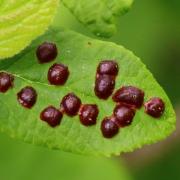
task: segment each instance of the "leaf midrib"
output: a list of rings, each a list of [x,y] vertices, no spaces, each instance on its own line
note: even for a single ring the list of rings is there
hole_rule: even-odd
[[[45,83],[37,81],[31,80],[33,79],[28,79],[17,74],[12,73],[14,76],[20,79],[22,79],[22,80],[31,84],[38,84],[43,86],[52,87],[55,85],[52,85]],[[65,89],[69,92],[66,93],[70,92],[74,92],[75,91],[81,94],[83,94],[87,96],[93,98],[91,99],[95,99],[95,96],[88,94],[87,94],[84,92],[80,91],[77,89],[76,88],[72,89],[64,85],[63,87],[61,86],[59,86],[60,89],[60,87]],[[9,73],[8,71],[1,70],[1,71]],[[69,87],[71,84],[75,84],[74,83],[73,81],[70,85],[69,83]]]

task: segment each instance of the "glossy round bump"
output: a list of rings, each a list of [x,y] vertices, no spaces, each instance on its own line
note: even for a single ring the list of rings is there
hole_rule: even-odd
[[[46,108],[41,112],[40,116],[41,120],[47,122],[51,127],[55,127],[59,125],[63,116],[63,115],[59,110],[52,106],[50,106]]]
[[[46,63],[52,61],[56,58],[58,53],[57,50],[56,44],[48,42],[45,42],[39,46],[36,51],[36,55],[40,63]]]
[[[119,132],[119,128],[114,119],[114,117],[108,117],[104,118],[104,119],[101,124],[101,131],[104,137],[107,138],[111,138],[115,136]]]
[[[112,60],[103,60],[105,61],[101,61],[97,69],[97,73],[103,75],[105,74],[108,75],[116,76],[118,74],[119,68],[117,62],[116,62]]]
[[[20,104],[26,108],[30,108],[29,109],[33,107],[36,102],[37,98],[37,94],[35,89],[31,87],[28,86],[24,88],[19,92],[18,91],[17,97]]]
[[[79,116],[80,120],[82,124],[86,126],[90,126],[96,124],[97,117],[99,113],[99,111],[97,105],[93,104],[84,104],[86,105],[82,105],[81,109],[80,107]]]
[[[0,72],[0,92],[4,93],[9,90],[9,89],[13,87],[13,85],[14,77],[11,75],[5,72]]]
[[[66,82],[68,78],[69,74],[69,72],[68,67],[62,64],[55,64],[51,66],[48,72],[48,79],[50,84],[55,85],[64,85]]]
[[[137,87],[129,86],[125,86],[116,91],[114,95],[113,94],[113,99],[115,102],[126,103],[130,105],[132,105],[136,107],[136,108],[140,108],[142,106],[144,99],[144,92],[138,88]]]
[[[65,96],[63,98],[61,102],[61,111],[66,113],[66,114],[70,116],[74,116],[77,115],[81,105],[81,101],[80,98],[78,98],[74,93],[70,93]]]
[[[153,97],[155,98],[151,98],[148,102],[146,102],[144,106],[145,106],[145,112],[151,116],[157,118],[161,117],[165,109],[165,105],[162,99],[161,99],[157,97]]]
[[[94,89],[96,96],[100,98],[101,99],[108,99],[109,95],[110,97],[113,92],[115,85],[115,81],[113,76],[105,75],[100,75],[100,77],[99,75],[97,79],[96,77],[95,87]]]
[[[119,104],[115,107],[114,112],[114,116],[116,117],[116,121],[115,122],[119,125],[117,126],[122,127],[129,126],[132,122],[135,115],[135,110],[130,106],[122,104]]]

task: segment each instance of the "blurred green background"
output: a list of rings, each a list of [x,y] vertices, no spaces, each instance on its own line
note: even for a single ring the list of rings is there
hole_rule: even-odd
[[[180,128],[177,128],[176,132],[166,140],[155,145],[145,147],[132,153],[125,154],[120,158],[107,159],[94,157],[85,157],[57,151],[53,151],[39,147],[12,140],[5,135],[0,134],[0,180],[37,180],[88,180],[138,180],[180,180]],[[145,63],[168,94],[176,110],[178,119],[180,116],[180,31],[180,0],[136,0],[130,12],[117,20],[118,27],[118,31],[116,35],[110,39],[105,40],[112,41],[122,45],[131,50]],[[69,13],[61,4],[54,23],[54,26],[61,25],[92,37],[95,37]],[[176,127],[180,127],[179,122]]]

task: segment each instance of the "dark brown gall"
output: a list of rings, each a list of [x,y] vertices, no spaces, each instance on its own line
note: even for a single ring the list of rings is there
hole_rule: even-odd
[[[79,117],[82,124],[86,126],[90,126],[96,124],[97,117],[99,113],[99,111],[97,105],[93,104],[84,104],[80,109],[79,113]]]
[[[50,84],[55,85],[64,85],[66,82],[68,78],[69,74],[69,72],[68,67],[62,64],[55,64],[51,66],[48,72],[48,79]]]
[[[60,125],[61,120],[63,116],[63,115],[59,110],[52,106],[50,106],[46,108],[41,112],[40,117],[41,120],[47,122],[51,127],[55,127],[59,125]]]
[[[144,106],[145,108],[145,112],[151,116],[155,118],[157,118],[161,117],[165,109],[165,105],[162,99],[161,99],[157,97],[153,97],[155,98],[151,98],[148,102],[146,102]]]
[[[96,79],[94,91],[95,91],[96,96],[100,98],[101,99],[108,99],[109,95],[110,97],[113,92],[115,85],[115,80],[113,76],[105,75],[99,75],[98,79],[97,77]]]
[[[12,75],[5,72],[0,72],[0,92],[3,93],[7,92],[9,89],[13,87],[13,85],[14,77]]]
[[[35,89],[31,87],[27,86],[28,87],[23,88],[17,95],[18,100],[20,104],[26,108],[30,108],[29,109],[33,107],[36,102],[37,98],[37,94]]]
[[[135,109],[134,109],[130,106],[123,104],[119,104],[115,107],[114,112],[114,116],[116,117],[116,121],[115,121],[119,127],[122,127],[129,126],[132,122],[135,115]]]
[[[78,98],[74,93],[70,93],[65,96],[63,98],[61,102],[61,111],[65,113],[70,116],[74,116],[77,115],[81,105],[81,101],[80,98]]]
[[[135,108],[140,108],[142,106],[144,99],[144,92],[140,89],[136,87],[130,86],[125,86],[116,91],[114,95],[113,96],[113,100],[116,102],[120,103],[124,103],[137,107]]]
[[[112,60],[103,60],[105,61],[101,61],[97,69],[97,74],[104,75],[106,74],[107,75],[117,76],[119,69],[117,62],[116,62]]]
[[[104,119],[101,124],[101,131],[104,137],[107,138],[111,138],[115,136],[119,132],[119,128],[117,124],[115,122],[114,117],[108,117],[104,118]]]
[[[36,55],[39,61],[39,63],[47,63],[54,60],[56,58],[58,53],[57,49],[56,44],[48,42],[45,42],[39,46],[36,51]]]

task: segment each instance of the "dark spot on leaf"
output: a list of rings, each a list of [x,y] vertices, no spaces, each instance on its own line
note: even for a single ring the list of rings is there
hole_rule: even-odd
[[[86,105],[82,105],[81,109],[80,107],[79,115],[81,123],[86,126],[90,126],[96,124],[97,117],[99,113],[99,111],[97,105],[93,104],[84,104]]]
[[[35,89],[31,87],[27,86],[28,87],[23,88],[17,95],[18,100],[20,104],[26,108],[30,108],[29,109],[33,107],[36,102],[37,98],[37,94]]]
[[[40,45],[37,49],[36,54],[38,59],[40,63],[46,63],[52,61],[56,58],[58,53],[57,50],[56,44],[48,42],[44,42],[44,43]]]
[[[146,102],[144,106],[145,106],[145,112],[151,116],[157,118],[159,118],[163,113],[165,109],[165,105],[162,99],[161,99],[157,97],[153,97],[155,98],[151,98],[148,102]]]
[[[115,107],[114,112],[114,116],[116,117],[116,121],[115,121],[118,125],[119,127],[123,127],[127,126],[131,124],[135,115],[135,109],[134,109],[130,106],[123,104],[119,104]]]
[[[119,128],[115,121],[117,120],[113,119],[116,117],[111,116],[113,117],[108,117],[104,118],[104,119],[101,124],[101,129],[102,133],[105,138],[111,138],[115,136],[119,131]]]
[[[59,110],[52,106],[50,106],[46,108],[41,112],[40,116],[41,120],[47,122],[51,127],[55,127],[59,125],[63,116],[63,115]]]
[[[55,64],[51,66],[48,72],[48,79],[50,83],[50,84],[55,85],[64,85],[66,82],[68,78],[69,74],[69,72],[68,67],[62,64]]]
[[[8,89],[13,87],[13,85],[14,77],[12,75],[5,72],[0,72],[0,92],[5,93]]]
[[[125,86],[116,91],[114,95],[113,94],[113,99],[115,102],[124,103],[135,106],[136,108],[140,108],[142,106],[144,99],[144,92],[138,88],[131,86]]]
[[[77,115],[81,105],[81,101],[80,98],[78,98],[74,93],[70,93],[65,96],[63,98],[61,102],[61,111],[66,113],[66,114],[70,116],[74,116]]]

